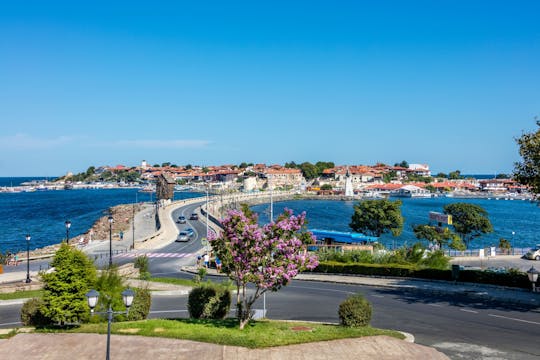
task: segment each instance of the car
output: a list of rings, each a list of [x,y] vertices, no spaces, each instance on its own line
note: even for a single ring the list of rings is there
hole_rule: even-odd
[[[176,242],[186,242],[190,240],[191,236],[185,231],[180,231],[177,237]]]
[[[186,232],[187,232],[190,237],[193,237],[194,235],[194,230],[191,228],[187,228],[183,230]]]
[[[198,220],[198,214],[194,213],[192,213],[190,217],[190,220]]]
[[[525,256],[527,259],[540,261],[540,246],[536,246],[528,251],[525,255]]]
[[[184,224],[186,223],[186,219],[185,216],[179,216],[177,222],[177,223]]]

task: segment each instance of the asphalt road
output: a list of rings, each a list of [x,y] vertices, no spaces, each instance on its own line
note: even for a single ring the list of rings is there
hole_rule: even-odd
[[[319,321],[338,323],[337,311],[339,304],[350,294],[361,292],[373,304],[373,313],[372,326],[400,330],[412,333],[415,337],[417,343],[434,347],[443,352],[453,359],[540,359],[540,347],[537,342],[540,337],[540,309],[533,307],[511,305],[491,302],[487,303],[470,299],[466,296],[454,297],[384,288],[306,281],[293,281],[290,285],[275,293],[269,293],[266,297],[267,317],[274,319]],[[196,260],[196,254],[202,247],[200,238],[206,236],[206,225],[201,221],[189,221],[185,224],[177,224],[179,229],[191,226],[197,235],[187,243],[174,242],[161,249],[152,252],[162,254],[188,254],[184,257],[150,257],[150,270],[154,276],[173,277],[189,277],[193,276],[179,271],[181,265],[193,264]],[[188,316],[186,308],[187,296],[154,296],[150,317],[171,318]],[[0,327],[9,327],[18,326],[20,305],[2,305],[0,309]],[[174,211],[174,219],[181,215],[188,217],[200,205],[190,205]],[[116,263],[128,262],[133,259],[115,259]],[[254,307],[262,309],[262,298]]]

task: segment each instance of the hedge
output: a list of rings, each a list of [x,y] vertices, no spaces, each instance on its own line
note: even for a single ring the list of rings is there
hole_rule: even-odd
[[[312,272],[341,274],[377,276],[406,277],[439,280],[452,281],[452,271],[450,270],[419,268],[413,265],[399,264],[372,264],[350,263],[329,262],[321,262]],[[526,274],[522,273],[500,273],[478,270],[461,270],[459,273],[458,281],[463,282],[470,282],[529,289],[531,285]]]

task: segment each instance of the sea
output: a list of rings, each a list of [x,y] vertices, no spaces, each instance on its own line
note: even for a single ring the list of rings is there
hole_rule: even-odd
[[[31,249],[43,247],[61,242],[65,236],[64,221],[71,220],[70,237],[85,233],[99,217],[104,216],[110,207],[121,204],[131,204],[137,202],[152,202],[153,193],[140,193],[137,189],[95,189],[44,191],[13,193],[0,193],[0,252],[26,250],[25,234],[31,234]],[[383,235],[379,241],[389,247],[411,244],[418,241],[414,236],[411,226],[429,223],[428,215],[431,210],[441,212],[444,205],[456,202],[467,202],[482,206],[487,213],[495,231],[472,241],[470,248],[481,248],[497,245],[501,237],[510,240],[514,247],[528,248],[540,243],[538,232],[540,223],[540,208],[536,203],[524,200],[463,199],[439,197],[422,199],[402,199],[402,211],[405,221],[402,235],[395,238],[390,235]],[[321,229],[351,232],[349,226],[355,201],[309,200],[274,202],[274,214],[278,214],[286,208],[292,209],[296,213],[306,211],[309,229]],[[0,186],[16,186],[25,181],[47,179],[43,177],[27,177],[25,178],[0,178]],[[269,217],[269,204],[262,204],[251,207],[259,213],[261,222],[267,222]],[[201,193],[187,192],[175,192],[175,200],[203,196]]]
[[[0,252],[5,253],[6,251],[15,252],[26,250],[26,234],[31,235],[30,249],[34,249],[58,243],[65,239],[66,228],[64,224],[66,220],[71,220],[70,238],[87,232],[96,220],[107,214],[110,207],[121,204],[133,204],[137,202],[152,202],[155,198],[155,193],[143,193],[134,188],[120,188],[118,189],[102,189],[58,190],[12,193],[0,193]],[[33,178],[0,178],[0,186],[16,186],[25,181],[45,179],[44,177]],[[190,192],[175,192],[175,199],[183,199],[204,196],[200,193]]]

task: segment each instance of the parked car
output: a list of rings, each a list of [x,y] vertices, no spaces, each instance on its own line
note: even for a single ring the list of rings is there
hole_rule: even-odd
[[[192,213],[190,217],[190,220],[198,220],[198,214],[194,213]]]
[[[186,219],[185,216],[179,216],[177,222],[177,223],[184,224],[186,223]]]
[[[180,231],[180,232],[177,237],[176,242],[186,242],[190,240],[191,236],[185,231]]]
[[[537,245],[537,246],[529,250],[525,255],[526,258],[531,260],[535,260],[539,261],[540,259],[540,246]]]

